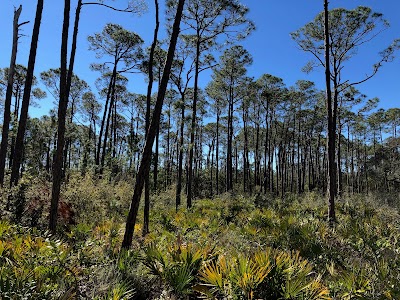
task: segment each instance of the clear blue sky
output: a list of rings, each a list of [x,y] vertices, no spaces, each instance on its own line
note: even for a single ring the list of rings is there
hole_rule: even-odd
[[[324,89],[324,75],[322,70],[307,75],[300,70],[312,56],[302,52],[290,38],[290,32],[294,31],[313,19],[323,8],[323,0],[244,0],[241,2],[250,8],[249,18],[255,22],[257,30],[241,44],[253,55],[254,63],[249,69],[249,75],[257,78],[265,72],[283,78],[288,87],[300,79],[305,79],[314,81],[320,89]],[[89,70],[89,64],[96,61],[94,53],[88,50],[87,35],[101,31],[106,23],[111,22],[118,23],[130,30],[138,33],[145,40],[146,46],[150,45],[152,38],[153,26],[153,0],[147,0],[149,8],[148,12],[139,17],[126,14],[116,13],[101,7],[89,6],[84,8],[82,12],[77,55],[75,67],[75,73],[92,85],[98,74]],[[338,7],[353,8],[360,5],[372,7],[375,11],[383,13],[385,18],[390,21],[391,27],[365,47],[360,49],[358,54],[346,68],[345,73],[346,78],[357,80],[361,78],[371,70],[371,66],[378,58],[377,53],[389,45],[394,38],[400,38],[400,0],[331,0],[331,8]],[[23,65],[27,64],[32,29],[36,5],[36,0],[1,0],[0,21],[0,67],[8,67],[11,48],[13,7],[22,4],[23,8],[20,21],[31,21],[28,25],[23,26],[23,36],[20,40],[17,62]],[[59,67],[59,54],[63,7],[63,0],[45,0],[35,73],[37,77],[41,71]],[[395,61],[384,66],[378,74],[372,79],[358,88],[370,98],[377,97],[381,99],[381,108],[399,107],[400,99],[399,78],[400,56]],[[146,87],[142,77],[132,75],[129,88],[135,93],[145,93]],[[31,114],[36,115],[46,113],[53,107],[53,99],[42,100],[40,109],[32,108]],[[209,82],[209,74],[203,73],[201,78],[202,86]],[[126,4],[126,0],[118,0],[113,2],[115,6],[122,7]],[[74,13],[74,6],[70,13]],[[160,30],[164,35],[164,28]],[[161,17],[164,22],[163,13]]]

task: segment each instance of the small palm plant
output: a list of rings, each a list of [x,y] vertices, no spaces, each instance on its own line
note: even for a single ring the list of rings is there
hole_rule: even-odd
[[[322,284],[320,276],[314,277],[311,265],[305,260],[300,257],[298,252],[286,252],[274,250],[269,248],[265,251],[257,253],[250,257],[238,256],[228,260],[223,255],[216,261],[205,264],[199,273],[202,284],[198,285],[195,289],[210,299],[217,299],[222,298],[233,299],[280,299],[317,300],[330,299],[328,289]]]
[[[151,274],[160,278],[165,284],[171,288],[174,293],[181,296],[194,293],[192,287],[194,286],[197,279],[197,275],[200,269],[203,260],[207,254],[207,252],[203,250],[196,250],[190,245],[185,246],[179,243],[176,246],[169,249],[167,254],[162,253],[154,244],[149,245],[145,250],[145,255],[142,263],[148,268]]]

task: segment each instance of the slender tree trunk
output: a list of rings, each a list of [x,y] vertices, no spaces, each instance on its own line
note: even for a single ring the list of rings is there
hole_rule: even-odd
[[[216,155],[215,159],[216,165],[216,171],[215,175],[216,179],[216,193],[218,196],[219,192],[219,128],[220,116],[219,112],[217,112],[216,129]]]
[[[180,30],[180,24],[185,0],[179,0],[175,18],[169,47],[162,77],[152,118],[143,152],[142,158],[136,178],[135,187],[129,212],[126,223],[124,238],[122,244],[122,248],[127,249],[131,246],[140,200],[143,189],[145,179],[149,172],[149,167],[151,160],[152,149],[157,129],[158,128],[164,99],[168,84],[172,63],[174,59],[175,50]]]
[[[114,107],[116,104],[116,97],[115,93],[116,81],[116,77],[117,75],[115,74],[114,80],[112,85],[110,98],[109,109],[107,116],[106,124],[105,129],[103,141],[103,145],[101,154],[100,167],[100,174],[102,174],[104,169],[106,152],[107,152],[107,142],[109,129],[110,125],[110,121],[112,116],[112,112]]]
[[[159,5],[158,0],[155,0],[155,20],[156,24],[155,26],[153,40],[152,45],[150,51],[150,57],[148,69],[149,75],[149,81],[147,90],[146,103],[146,110],[145,131],[146,129],[145,137],[147,142],[148,136],[150,121],[151,96],[154,79],[153,70],[153,66],[155,49],[157,44],[159,25]],[[143,225],[142,236],[148,235],[149,231],[149,223],[150,201],[150,185],[149,178],[152,150],[150,150],[150,160],[144,181],[145,194],[144,213],[144,221]],[[159,123],[156,131],[158,136],[159,127]]]
[[[301,127],[300,129],[301,124],[299,119],[298,124],[298,130],[297,147],[297,164],[298,166],[297,171],[298,169],[297,176],[297,185],[298,194],[300,194],[302,193],[301,184],[301,168],[300,157],[301,151],[300,142],[301,138],[300,133]]]
[[[96,162],[95,162],[97,169],[96,171],[99,172],[100,170],[100,162],[101,148],[103,136],[104,128],[106,123],[107,115],[108,110],[109,112],[109,107],[107,106],[111,105],[110,103],[111,95],[115,80],[116,80],[117,70],[117,64],[118,63],[114,62],[113,71],[110,80],[107,92],[106,102],[105,104],[104,111],[101,124],[100,126],[100,130],[98,138],[97,151],[96,158]]]
[[[315,185],[315,169],[313,163],[313,154],[311,145],[311,141],[312,131],[310,131],[308,138],[308,145],[307,143],[308,151],[308,158],[309,156],[308,163],[308,191],[312,191],[311,190]]]
[[[244,105],[243,106],[243,117],[242,115],[243,123],[243,131],[244,135],[243,148],[243,192],[246,193],[247,191],[247,185],[248,165],[248,142],[247,123],[247,116]]]
[[[238,151],[238,144],[236,140],[235,142],[235,184],[239,183],[238,182],[239,172],[238,162],[239,158]]]
[[[346,182],[347,188],[346,186],[347,192],[347,194],[350,195],[350,166],[349,168],[350,162],[350,130],[349,121],[347,124],[347,132],[346,151],[346,160],[345,164],[346,174]]]
[[[303,153],[302,166],[302,185],[301,190],[303,194],[305,190],[305,186],[306,174],[307,169],[306,165],[308,157],[306,149],[306,145],[304,145],[302,152]]]
[[[368,174],[367,157],[367,144],[366,131],[364,134],[364,158],[363,162],[365,177],[365,193],[368,194],[369,192]]]
[[[269,131],[268,112],[268,102],[267,100],[266,114],[265,119],[266,122],[265,133],[264,154],[264,194],[266,194],[268,189],[269,191],[270,189],[270,179],[269,160]]]
[[[79,26],[80,14],[82,6],[82,0],[78,0],[77,6],[76,8],[74,25],[72,43],[71,48],[69,65],[67,74],[66,85],[66,93],[67,101],[69,100],[70,90],[71,88],[73,72],[76,53],[77,45],[77,39]],[[64,152],[64,165],[65,163],[64,169],[62,173],[62,178],[65,178],[66,166],[67,157],[68,149],[71,149],[71,145],[72,143],[71,138],[68,138]],[[73,117],[74,113],[74,104],[72,104],[70,123],[72,124]],[[70,167],[70,161],[69,159],[68,167]]]
[[[159,127],[157,130],[155,144],[154,163],[153,175],[154,185],[154,191],[157,192],[158,190],[158,171],[159,153],[159,139],[160,133],[159,135],[160,129]]]
[[[65,0],[64,5],[64,16],[62,32],[61,57],[60,78],[60,89],[58,115],[57,147],[53,163],[53,178],[52,195],[50,213],[49,229],[54,233],[56,232],[57,216],[58,204],[62,179],[63,153],[65,138],[65,125],[68,101],[67,76],[67,62],[68,40],[70,6],[70,0]]]
[[[188,180],[187,187],[188,185],[187,200],[187,207],[191,209],[192,203],[193,193],[192,189],[193,181],[193,167],[194,145],[195,141],[196,121],[197,108],[198,94],[198,86],[200,62],[200,34],[198,28],[197,33],[196,49],[195,68],[194,91],[192,109],[191,131],[190,136],[189,153],[188,176]]]
[[[94,118],[94,115],[92,114],[93,130],[93,137],[90,143],[92,144],[93,148],[94,161],[95,161],[96,155],[96,122]]]
[[[232,191],[233,189],[233,161],[232,156],[233,130],[233,108],[234,110],[233,103],[233,89],[231,85],[230,87],[228,105],[228,126],[227,147],[227,153],[226,180],[226,191]],[[232,79],[231,77],[231,81],[232,83]]]
[[[273,123],[273,116],[276,114],[273,112],[271,112],[270,117],[270,135],[274,137],[268,141],[269,145],[268,148],[270,161],[269,159],[269,165],[270,179],[271,177],[270,184],[270,191],[276,194],[277,195],[279,194],[278,179],[278,169],[279,163],[275,155],[277,147],[276,142],[277,134],[276,125],[274,125],[275,132],[275,136],[273,136],[274,133],[272,125]],[[274,174],[274,158],[275,160],[275,168],[276,172]],[[276,188],[275,190],[275,186],[274,179],[276,182]]]
[[[12,133],[11,138],[11,143],[9,159],[8,164],[9,169],[12,169],[12,167],[14,159],[15,152],[16,134],[15,130],[19,130],[18,129],[16,125],[18,123],[19,117],[18,119],[19,110],[21,99],[21,88],[18,86],[16,86],[14,105],[13,120],[13,130],[10,132]]]
[[[2,138],[0,148],[0,186],[3,187],[4,182],[5,166],[7,153],[8,143],[9,127],[11,119],[11,104],[13,88],[16,60],[18,48],[19,28],[22,24],[18,24],[19,18],[22,11],[22,5],[20,5],[18,9],[14,10],[13,29],[13,39],[12,50],[9,69],[8,72],[8,76],[4,112],[2,132]]]
[[[339,120],[339,125],[337,141],[337,194],[339,197],[342,196],[343,188],[343,182],[342,178],[343,176],[341,162],[341,138],[342,126]]]
[[[335,132],[333,111],[332,102],[332,97],[330,73],[330,56],[329,23],[329,19],[328,0],[324,0],[324,11],[325,15],[324,20],[325,46],[325,69],[326,91],[327,114],[328,118],[328,136],[327,140],[328,156],[328,175],[327,194],[329,206],[328,213],[328,219],[331,224],[336,221],[335,206],[335,187],[336,183],[335,178]]]
[[[184,130],[185,108],[185,95],[184,91],[181,95],[182,106],[181,109],[181,116],[180,133],[179,148],[178,169],[178,173],[176,189],[176,210],[179,210],[178,209],[181,204],[181,192],[182,188],[183,172],[183,150],[184,134]]]
[[[65,142],[65,146],[63,152],[63,158],[62,177],[64,180],[67,169],[69,169],[71,165],[71,158],[72,144],[72,140],[69,133]],[[74,100],[72,100],[71,107],[71,114],[69,119],[68,124],[72,124],[73,120],[74,110]]]
[[[165,154],[166,160],[166,169],[165,174],[166,172],[165,181],[165,191],[170,183],[171,185],[170,180],[171,159],[170,138],[171,118],[171,105],[169,102],[169,108],[167,128],[166,155]]]
[[[354,195],[355,189],[355,167],[354,150],[355,152],[354,145],[354,134],[352,134],[351,149],[351,187],[352,185],[351,191],[352,195]]]
[[[214,194],[214,192],[213,187],[214,189],[213,180],[214,156],[215,138],[213,138],[211,146],[211,157],[210,174],[210,194],[212,198]]]
[[[115,103],[113,113],[113,136],[112,155],[113,158],[117,158],[118,137],[117,128],[118,128],[117,119],[117,103]]]
[[[19,119],[19,123],[15,147],[15,150],[10,183],[10,186],[18,184],[20,167],[22,162],[22,158],[24,145],[24,137],[26,129],[30,99],[32,87],[34,69],[35,65],[37,48],[40,29],[44,0],[38,0],[37,5],[34,26],[33,30],[27,71],[21,111],[21,115]]]
[[[256,137],[255,156],[255,178],[254,184],[255,186],[259,186],[261,182],[260,179],[261,175],[260,177],[261,170],[260,165],[259,145],[260,133],[260,126],[258,121],[259,121],[260,114],[260,110],[258,110],[258,115],[256,127]]]

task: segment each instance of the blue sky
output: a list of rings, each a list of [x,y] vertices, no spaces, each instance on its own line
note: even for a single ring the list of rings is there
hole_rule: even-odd
[[[283,78],[288,87],[300,79],[307,79],[315,82],[320,89],[324,89],[324,74],[322,69],[306,75],[301,69],[311,57],[297,48],[295,42],[291,40],[290,33],[312,20],[323,8],[323,0],[241,0],[250,9],[249,18],[255,22],[257,30],[241,44],[253,55],[254,64],[250,66],[248,75],[257,78],[263,74],[268,73]],[[82,13],[75,70],[78,76],[92,85],[99,73],[90,71],[89,64],[96,61],[94,53],[88,50],[87,35],[101,31],[106,22],[118,23],[130,30],[136,32],[144,39],[147,47],[151,44],[153,29],[153,1],[147,0],[149,8],[148,12],[139,17],[127,14],[113,12],[101,7],[91,6],[84,7]],[[331,0],[331,8],[338,7],[353,8],[360,5],[369,6],[375,11],[383,13],[385,18],[390,22],[391,27],[359,51],[357,55],[345,68],[345,76],[351,80],[357,80],[369,73],[373,64],[378,58],[377,53],[390,44],[393,39],[400,38],[400,19],[397,15],[400,11],[400,0]],[[17,62],[23,65],[27,64],[32,29],[36,5],[35,0],[2,0],[0,15],[0,41],[0,67],[8,67],[11,49],[13,7],[22,4],[23,8],[20,21],[31,21],[28,25],[23,26],[23,36],[20,40]],[[41,29],[35,73],[37,77],[41,71],[59,67],[59,54],[63,7],[63,1],[45,0],[45,4]],[[394,62],[385,65],[374,78],[358,87],[360,91],[370,98],[377,97],[381,99],[380,107],[386,108],[399,106],[400,94],[399,83],[400,56]],[[146,93],[146,84],[141,76],[131,75],[129,87],[135,93]],[[41,101],[41,108],[31,108],[31,115],[38,115],[46,113],[53,107],[53,99],[49,98]],[[210,80],[210,73],[201,73],[201,82],[203,86]],[[116,0],[114,5],[122,8],[126,4],[126,0]],[[161,17],[164,22],[163,13]]]

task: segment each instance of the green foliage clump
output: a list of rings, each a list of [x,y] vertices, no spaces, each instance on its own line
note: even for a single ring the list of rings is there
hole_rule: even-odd
[[[130,200],[133,193],[132,186],[128,181],[119,181],[112,184],[105,178],[103,179],[95,179],[88,174],[83,178],[77,174],[70,178],[69,182],[62,195],[63,199],[67,202],[71,204],[77,213],[77,222],[93,223],[97,223],[103,220],[115,217],[121,218],[129,208]]]
[[[6,221],[0,221],[0,299],[130,299],[138,292],[139,283],[138,277],[135,273],[139,260],[138,252],[134,251],[118,252],[121,239],[120,232],[120,226],[112,222],[105,222],[100,225],[93,227],[81,224],[74,227],[61,239],[39,231],[35,229],[13,225]]]

